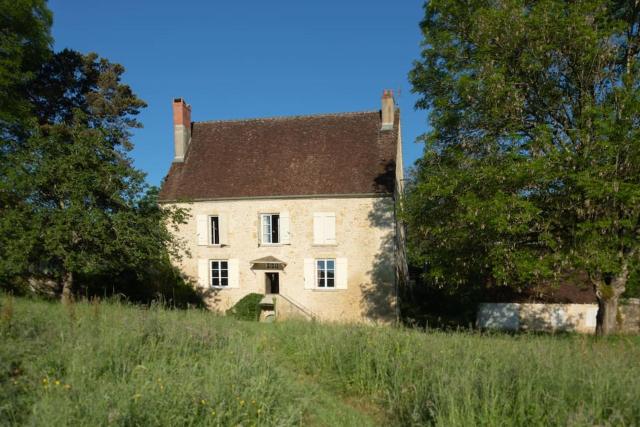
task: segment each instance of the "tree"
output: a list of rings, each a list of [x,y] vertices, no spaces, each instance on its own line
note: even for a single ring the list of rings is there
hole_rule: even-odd
[[[3,196],[0,220],[0,276],[7,278],[44,276],[58,280],[63,301],[71,299],[75,274],[108,276],[126,270],[145,271],[150,265],[166,263],[168,253],[177,256],[180,246],[166,227],[185,220],[184,210],[159,207],[155,200],[155,189],[147,187],[142,172],[134,168],[128,154],[131,149],[131,129],[141,126],[135,117],[145,105],[121,79],[124,68],[94,54],[84,55],[68,49],[51,55],[40,66],[36,77],[18,93],[29,107],[30,118],[23,130],[3,139],[3,156],[0,165],[0,192]]]
[[[428,110],[432,130],[423,136],[426,151],[416,166],[406,202],[406,217],[410,232],[410,247],[414,261],[428,264],[428,278],[464,286],[480,281],[523,288],[543,280],[557,280],[564,271],[577,270],[586,272],[598,298],[597,332],[602,335],[616,331],[617,305],[633,271],[637,270],[640,251],[640,90],[638,78],[640,7],[637,1],[580,0],[571,2],[560,0],[484,0],[456,1],[434,0],[425,4],[425,17],[421,24],[424,37],[421,55],[410,74],[414,92],[421,95],[416,107]]]
[[[50,53],[50,46],[51,42],[50,29],[52,23],[51,14],[47,8],[44,0],[0,0],[0,49],[0,164],[4,164],[3,157],[17,145],[19,136],[24,136],[25,132],[24,127],[31,116],[28,100],[23,96],[24,91]],[[3,207],[9,203],[8,194],[0,191],[0,215],[4,215]]]
[[[0,0],[0,130],[0,134],[5,141],[15,130],[16,124],[29,115],[29,106],[27,100],[21,95],[25,87],[31,82],[43,63],[50,54],[52,17],[44,0]]]
[[[29,122],[32,116],[29,102],[25,95],[25,90],[34,79],[41,66],[51,54],[50,46],[52,40],[50,34],[52,19],[44,0],[0,0],[0,72],[0,180],[4,181],[6,174],[5,167],[8,163],[8,155],[16,149],[20,141],[28,135]],[[0,218],[7,222],[15,222],[16,226],[12,231],[15,233],[19,227],[18,218],[13,217],[16,212],[9,212],[6,207],[18,205],[13,193],[5,191],[6,185],[0,185]],[[15,262],[20,257],[18,253],[4,251],[0,248],[0,263],[13,267]]]

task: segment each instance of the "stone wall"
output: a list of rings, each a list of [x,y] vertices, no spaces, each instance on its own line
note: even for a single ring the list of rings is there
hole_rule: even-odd
[[[309,310],[320,320],[353,321],[373,320],[386,322],[395,319],[395,233],[394,204],[392,197],[348,197],[340,198],[310,197],[306,198],[255,199],[198,202],[177,205],[190,209],[191,219],[178,230],[177,235],[187,242],[190,255],[183,258],[178,264],[184,274],[198,287],[198,259],[234,259],[238,261],[239,287],[232,289],[213,289],[200,286],[209,307],[223,312],[245,295],[252,292],[265,294],[265,273],[272,270],[251,269],[250,261],[271,255],[287,263],[280,273],[280,293]],[[304,258],[346,258],[348,264],[347,289],[304,289]],[[290,218],[290,244],[259,245],[259,218],[261,213],[276,213],[288,210]],[[198,246],[196,235],[196,215],[223,215],[227,220],[228,244],[221,246]],[[313,243],[313,212],[334,212],[336,216],[336,244],[319,246]]]
[[[597,308],[597,304],[552,304],[530,303],[483,303],[478,306],[477,323],[478,328],[517,331],[564,331],[586,333],[595,333]],[[628,333],[640,333],[640,300],[630,299],[620,305],[620,319],[622,331]]]

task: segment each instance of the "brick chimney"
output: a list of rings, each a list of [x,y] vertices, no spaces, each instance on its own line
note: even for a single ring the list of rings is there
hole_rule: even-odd
[[[191,106],[187,104],[182,98],[175,98],[173,101],[173,112],[174,134],[174,162],[183,162],[191,137]]]
[[[381,130],[392,130],[394,126],[395,107],[393,95],[393,90],[384,90],[382,97],[382,105],[381,109],[382,123]]]

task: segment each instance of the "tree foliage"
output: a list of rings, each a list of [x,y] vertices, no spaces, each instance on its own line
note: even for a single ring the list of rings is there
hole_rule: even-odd
[[[599,331],[614,329],[617,299],[624,290],[632,271],[638,268],[640,217],[640,145],[639,141],[640,95],[638,72],[640,5],[633,1],[582,0],[570,2],[562,0],[481,0],[459,1],[433,0],[425,5],[421,59],[415,63],[410,76],[414,91],[421,96],[416,106],[428,110],[432,129],[423,136],[426,151],[416,166],[406,203],[412,256],[418,264],[428,263],[428,279],[458,286],[479,283],[524,287],[540,281],[558,279],[561,273],[574,269],[587,272],[600,302]]]
[[[186,211],[161,207],[156,203],[157,189],[147,187],[144,173],[135,168],[130,157],[132,130],[141,126],[136,117],[145,105],[122,80],[124,68],[94,54],[83,55],[70,49],[37,57],[30,53],[30,61],[41,60],[37,67],[27,61],[33,72],[20,77],[13,75],[18,72],[13,60],[2,65],[3,93],[20,101],[20,120],[3,129],[0,169],[0,277],[7,282],[20,278],[46,277],[61,284],[61,291],[68,296],[72,289],[74,276],[116,276],[126,271],[146,272],[152,266],[167,265],[169,255],[179,256],[180,246],[166,227],[184,221]],[[9,21],[16,24],[6,30],[12,35],[4,42],[19,45],[42,44],[49,40],[50,15],[40,2],[21,0],[17,9],[41,21],[38,34],[17,34],[13,27],[23,28],[14,22],[19,18],[9,16]]]
[[[15,132],[15,125],[24,118],[29,116],[29,105],[23,94],[25,87],[32,82],[41,65],[50,54],[52,16],[44,0],[0,0],[0,135],[5,139],[11,136],[10,130]]]

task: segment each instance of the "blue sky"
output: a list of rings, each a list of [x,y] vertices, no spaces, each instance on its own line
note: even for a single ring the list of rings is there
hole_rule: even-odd
[[[388,88],[400,93],[396,98],[402,117],[405,166],[410,165],[422,152],[422,145],[414,141],[427,129],[426,112],[414,110],[416,96],[411,93],[407,75],[419,53],[420,33],[418,25],[422,17],[422,0],[334,0],[312,1],[290,0],[205,1],[125,0],[96,1],[76,0],[50,0],[49,5],[54,14],[53,32],[56,50],[68,47],[85,53],[92,51],[126,67],[124,79],[148,105],[140,117],[144,128],[135,132],[133,156],[136,166],[145,171],[151,184],[158,185],[168,170],[173,156],[171,98],[183,96],[192,106],[192,120],[196,121],[370,110],[379,109],[382,90]]]

